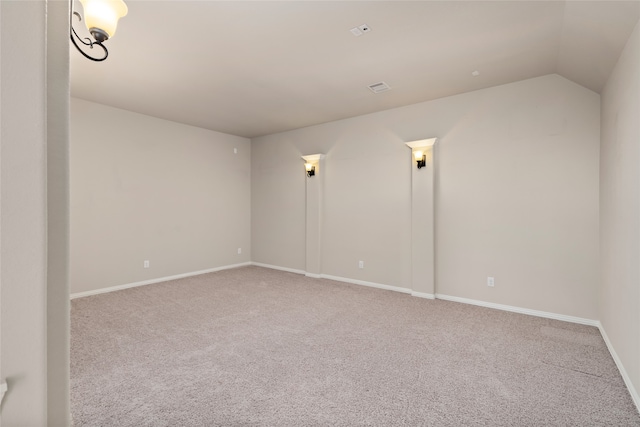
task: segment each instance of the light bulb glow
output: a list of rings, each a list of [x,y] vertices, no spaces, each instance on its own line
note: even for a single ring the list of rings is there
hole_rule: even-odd
[[[306,171],[311,171],[313,168],[313,164],[311,163],[305,163],[305,167]]]
[[[414,150],[414,156],[415,160],[422,160],[423,156],[424,156],[424,152],[420,150],[416,150],[415,152]]]
[[[127,15],[128,9],[123,0],[80,0],[83,6],[85,23],[88,29],[97,28],[107,33],[111,37],[116,33],[117,24],[119,19]]]

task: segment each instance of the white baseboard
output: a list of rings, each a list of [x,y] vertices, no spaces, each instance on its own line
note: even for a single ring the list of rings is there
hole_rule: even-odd
[[[84,297],[106,293],[136,287],[173,280],[199,275],[214,272],[235,268],[251,265],[251,262],[242,263],[224,266],[203,270],[164,277],[143,281],[110,287],[94,290],[70,294],[70,299],[74,299]]]
[[[408,294],[412,294],[410,289],[371,282],[341,277],[323,274],[319,274],[319,278],[337,281],[354,284],[370,287],[398,292]]]
[[[627,388],[632,399],[639,413],[640,411],[640,396],[638,392],[635,388],[628,374],[609,339],[603,326],[599,321],[598,323],[598,327],[610,353],[612,356]]]
[[[326,279],[370,287],[398,292],[412,295],[412,296],[429,299],[435,299],[435,295],[426,293],[415,292],[410,289],[401,287],[394,286],[354,279],[324,274],[309,273],[303,270],[296,270],[288,268],[265,264],[253,262],[252,265],[273,269],[291,272],[305,275],[307,277],[319,279]]]
[[[581,324],[598,327],[600,321],[583,318],[565,315],[542,311],[529,309],[513,306],[493,303],[477,300],[439,294],[438,293],[434,296],[439,299],[462,303],[485,307],[495,309],[529,315]]]
[[[430,299],[435,299],[435,295],[434,294],[424,293],[412,291],[411,294],[412,296],[421,298]]]
[[[289,272],[297,274],[306,275],[307,273],[303,270],[294,269],[285,267],[283,267],[267,264],[255,262],[251,262],[250,264],[254,266],[262,267],[277,270]]]
[[[413,293],[410,289],[371,282],[324,274],[320,274],[310,273],[303,270],[299,270],[283,267],[260,263],[252,262],[252,265],[267,268],[301,274],[307,277],[319,279],[325,279],[360,285],[399,292],[425,298],[434,298],[432,294]]]

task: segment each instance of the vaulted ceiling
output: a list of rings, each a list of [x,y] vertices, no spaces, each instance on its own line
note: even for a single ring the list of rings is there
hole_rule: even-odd
[[[595,92],[601,91],[640,15],[640,1],[238,1],[167,1],[127,0],[129,14],[119,22],[117,34],[106,43],[111,53],[105,62],[97,63],[86,60],[74,48],[71,54],[71,80],[72,96],[152,116],[240,136],[253,137],[351,117],[553,73],[557,73]],[[392,89],[375,95],[367,86],[383,81]],[[349,30],[365,23],[371,30],[357,37]]]

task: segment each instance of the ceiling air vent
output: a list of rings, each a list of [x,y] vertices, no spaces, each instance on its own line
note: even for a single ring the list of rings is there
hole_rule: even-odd
[[[378,93],[386,91],[391,89],[389,85],[384,82],[380,82],[378,83],[372,84],[367,87],[374,93]]]

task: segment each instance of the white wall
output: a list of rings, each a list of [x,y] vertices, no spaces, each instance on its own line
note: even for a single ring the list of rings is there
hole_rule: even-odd
[[[235,264],[250,261],[250,143],[248,139],[193,127],[72,98],[71,107],[71,293],[78,293]],[[143,260],[150,260],[150,269],[143,268]],[[242,248],[242,255],[237,254],[237,248]]]
[[[67,236],[66,170],[68,75],[68,3],[47,1],[0,1],[1,20],[0,117],[0,171],[0,247],[1,335],[0,364],[1,376],[7,380],[9,389],[2,403],[0,422],[6,426],[67,425],[69,419],[68,372],[68,294],[66,286]],[[25,28],[29,28],[30,36],[21,38]]]
[[[598,202],[599,98],[597,94],[558,76],[540,78],[477,92],[442,102],[449,104],[449,126],[444,131],[438,168],[436,203],[436,227],[437,287],[439,293],[597,320],[598,250]],[[486,276],[495,276],[495,288],[486,287]]]
[[[640,24],[637,24],[602,93],[602,123],[600,165],[600,218],[602,282],[600,293],[600,320],[607,335],[626,371],[635,391],[636,404],[640,405],[638,394],[640,389],[640,172]]]
[[[50,426],[61,426],[69,424],[70,411],[69,392],[70,370],[70,359],[69,242],[69,98],[70,94],[69,73],[69,57],[70,53],[68,36],[69,4],[63,1],[47,1],[47,162],[46,166],[47,180],[47,385],[47,419]]]
[[[326,153],[322,267],[324,274],[406,288],[410,288],[410,200],[411,168],[410,152],[403,142],[432,137],[439,137],[436,165],[436,292],[443,294],[591,319],[597,319],[598,247],[598,207],[599,95],[554,74],[543,77],[288,132],[252,139],[252,239],[253,261],[304,271],[305,177],[300,155]],[[486,276],[495,276],[496,287],[486,287]],[[357,269],[357,260],[365,260],[365,269]]]
[[[16,2],[1,2],[2,14],[2,81],[1,214],[1,288],[2,298],[1,315],[2,337],[1,370],[10,387],[2,405],[2,425],[46,425],[46,207],[45,152],[46,143],[45,112],[45,18],[46,2],[38,1],[24,4]],[[24,27],[32,28],[32,37],[16,39],[13,35],[21,32]]]

